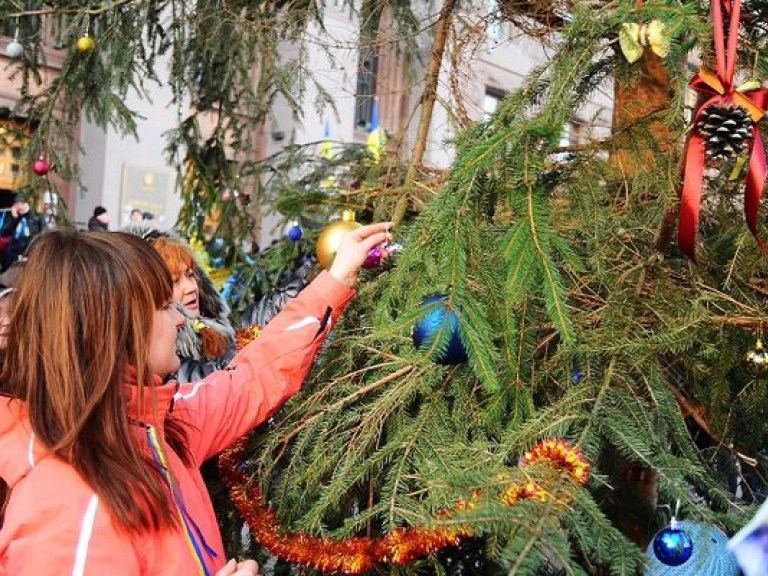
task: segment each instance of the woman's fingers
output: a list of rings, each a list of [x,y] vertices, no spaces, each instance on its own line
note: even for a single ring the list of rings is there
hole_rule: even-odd
[[[332,276],[349,287],[353,287],[356,282],[358,272],[368,256],[368,252],[375,246],[384,244],[390,237],[389,231],[391,227],[391,222],[381,222],[360,227],[346,234],[342,239],[329,272]]]
[[[218,571],[215,576],[259,576],[258,564],[253,560],[245,560],[238,563],[235,559],[230,559],[225,566]]]
[[[237,565],[236,560],[232,559],[227,562],[227,564],[217,572],[215,576],[233,576],[237,569]]]
[[[253,560],[248,559],[237,564],[237,570],[232,576],[258,576],[259,572],[258,568],[258,564]]]

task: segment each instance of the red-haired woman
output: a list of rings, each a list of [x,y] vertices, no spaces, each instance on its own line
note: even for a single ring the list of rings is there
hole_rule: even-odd
[[[177,350],[181,360],[180,368],[172,377],[182,383],[200,380],[215,370],[224,368],[234,356],[234,331],[228,319],[229,309],[210,279],[196,263],[192,249],[183,242],[166,237],[159,237],[151,243],[162,257],[171,272],[173,280],[173,299],[183,306],[184,322],[179,329],[177,337]]]

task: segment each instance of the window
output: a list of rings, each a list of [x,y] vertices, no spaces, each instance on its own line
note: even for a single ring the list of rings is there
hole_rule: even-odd
[[[560,147],[576,146],[583,143],[584,143],[585,131],[585,122],[575,118],[565,125],[561,133],[560,140]]]
[[[586,135],[586,123],[578,118],[572,118],[563,128],[560,135],[559,144],[559,148],[566,148],[578,146],[584,144]],[[570,152],[563,151],[552,155],[553,160],[557,162],[567,162],[571,156]]]
[[[19,17],[3,19],[1,24],[2,28],[2,35],[11,37],[30,39],[39,39],[41,24],[41,19],[39,15],[34,14]],[[41,2],[26,2],[23,10],[31,12],[36,10],[40,10],[43,6]]]
[[[486,88],[485,94],[483,100],[483,120],[486,121],[495,113],[505,96],[504,92],[502,91],[490,88]]]
[[[0,165],[2,169],[0,173],[0,189],[7,191],[17,190],[26,184],[24,174],[22,170],[22,159],[27,141],[27,127],[4,119],[0,119]]]
[[[369,47],[361,48],[358,69],[355,112],[355,126],[357,129],[364,130],[369,128],[372,117],[374,98],[376,94],[376,78],[378,66],[378,58],[375,48]]]

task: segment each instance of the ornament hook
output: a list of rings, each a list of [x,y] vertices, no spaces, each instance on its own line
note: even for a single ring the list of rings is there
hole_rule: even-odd
[[[662,504],[657,507],[662,508],[669,510],[671,516],[670,521],[670,529],[677,529],[678,522],[678,518],[680,511],[681,503],[680,499],[676,499],[675,505],[673,510],[671,505],[666,504]]]
[[[676,499],[675,509],[670,521],[670,526],[673,530],[677,529],[677,518],[679,514],[681,503],[680,498]]]

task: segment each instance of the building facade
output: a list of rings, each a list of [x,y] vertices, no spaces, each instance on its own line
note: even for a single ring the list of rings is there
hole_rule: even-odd
[[[286,101],[276,100],[268,125],[260,129],[256,152],[264,159],[290,143],[337,142],[365,142],[373,121],[386,131],[390,145],[402,158],[408,158],[416,135],[419,116],[418,106],[425,88],[424,73],[432,51],[432,37],[426,33],[416,39],[418,54],[406,54],[397,38],[391,15],[385,11],[375,31],[375,43],[360,40],[366,32],[358,15],[341,0],[330,0],[326,5],[323,28],[312,26],[307,30],[306,63],[317,84],[306,83],[303,114],[298,122]],[[74,137],[81,180],[62,184],[62,193],[72,220],[86,223],[96,205],[105,206],[112,216],[113,229],[127,222],[132,208],[154,214],[157,227],[171,229],[181,206],[177,165],[165,157],[165,132],[175,127],[189,102],[172,105],[170,88],[157,82],[151,86],[151,102],[134,93],[125,94],[125,105],[138,113],[137,138],[103,129],[83,118]],[[443,58],[424,161],[426,165],[446,169],[453,160],[452,140],[465,124],[491,115],[505,95],[523,85],[527,72],[547,58],[552,48],[529,38],[502,19],[489,20],[487,11],[482,14],[463,14],[456,19]],[[610,130],[610,92],[595,97],[563,130],[563,144],[579,144],[589,137],[604,135]],[[0,200],[7,202],[14,189],[22,185],[30,170],[19,164],[21,142],[0,149]],[[3,74],[0,78],[0,112],[13,110],[20,86],[13,75],[15,62],[6,55],[13,37],[8,29],[0,44]],[[63,45],[56,40],[56,26],[48,21],[44,83],[55,77],[61,67]],[[256,238],[261,243],[280,234],[280,222],[265,217]],[[314,105],[321,89],[333,95],[335,105],[319,110]],[[280,59],[287,61],[298,55],[299,47],[287,44],[280,46]],[[438,14],[424,9],[424,22],[434,22]],[[170,65],[160,57],[158,70]],[[493,3],[489,3],[490,14],[497,13]]]

